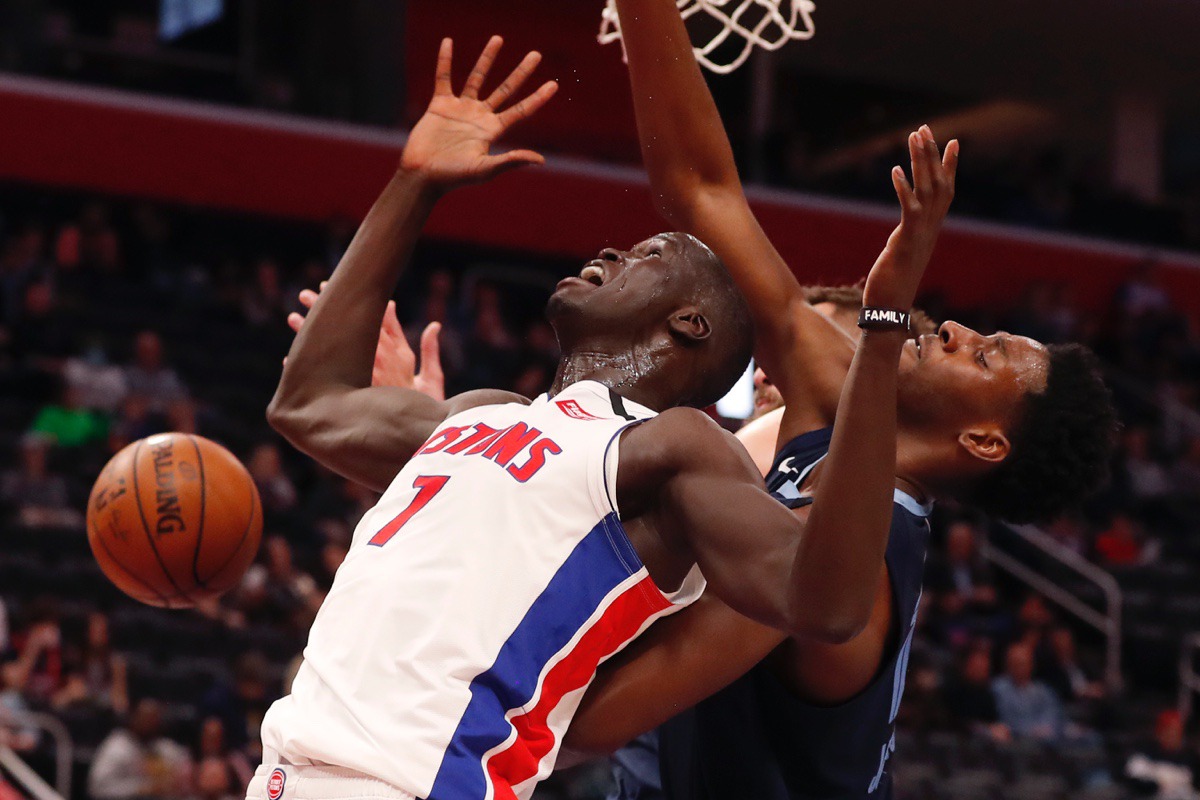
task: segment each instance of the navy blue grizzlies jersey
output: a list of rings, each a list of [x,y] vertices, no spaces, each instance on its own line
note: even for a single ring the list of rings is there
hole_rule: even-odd
[[[847,703],[823,708],[802,702],[780,682],[764,662],[732,684],[614,755],[615,789],[609,800],[887,800],[893,795],[888,763],[895,747],[895,725],[905,681],[929,537],[928,515],[931,509],[897,490],[886,558],[902,639],[871,684]],[[798,488],[828,451],[833,429],[825,429],[798,436],[781,450],[767,479],[768,487],[779,500],[793,509],[812,502]]]

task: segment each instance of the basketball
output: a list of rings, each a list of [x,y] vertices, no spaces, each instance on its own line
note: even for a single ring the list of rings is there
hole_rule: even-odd
[[[185,608],[215,597],[234,587],[254,559],[261,540],[263,517],[258,491],[245,467],[225,448],[199,435],[168,433],[149,437],[127,445],[107,463],[91,490],[86,519],[89,545],[104,574],[127,595],[144,603],[165,608]]]

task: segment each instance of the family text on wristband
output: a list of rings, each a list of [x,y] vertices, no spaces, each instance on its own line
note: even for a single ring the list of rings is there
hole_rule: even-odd
[[[857,325],[866,330],[908,330],[910,327],[911,313],[898,309],[864,306],[860,312]]]

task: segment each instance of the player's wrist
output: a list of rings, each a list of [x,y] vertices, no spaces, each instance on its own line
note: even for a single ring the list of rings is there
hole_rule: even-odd
[[[393,182],[402,184],[417,191],[426,199],[430,201],[435,201],[455,187],[455,184],[435,175],[428,168],[418,165],[407,165],[402,161],[393,177]]]

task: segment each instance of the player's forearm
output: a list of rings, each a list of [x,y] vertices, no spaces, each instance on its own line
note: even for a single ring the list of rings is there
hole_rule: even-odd
[[[438,192],[423,178],[413,173],[399,172],[394,175],[373,206],[292,344],[277,392],[268,411],[274,422],[311,405],[314,400],[333,393],[370,387],[380,320],[403,268],[436,201]]]
[[[715,189],[740,193],[741,187],[732,151],[720,116],[693,52],[688,34],[674,0],[617,0],[643,157],[652,182],[657,208],[674,224],[683,225],[694,210],[700,192]]]
[[[794,613],[814,616],[835,641],[852,639],[867,623],[874,603],[890,529],[895,478],[897,422],[897,363],[905,338],[901,332],[867,332],[857,351],[839,405],[830,450],[819,475],[810,514],[798,546],[791,583],[790,605]]]
[[[658,622],[621,653],[600,668],[568,730],[564,745],[578,752],[602,754],[612,752],[639,735],[653,729],[735,681],[777,647],[786,637],[779,630],[762,625],[742,616],[708,592],[699,601],[683,611]],[[719,651],[713,648],[714,641],[722,643]]]

